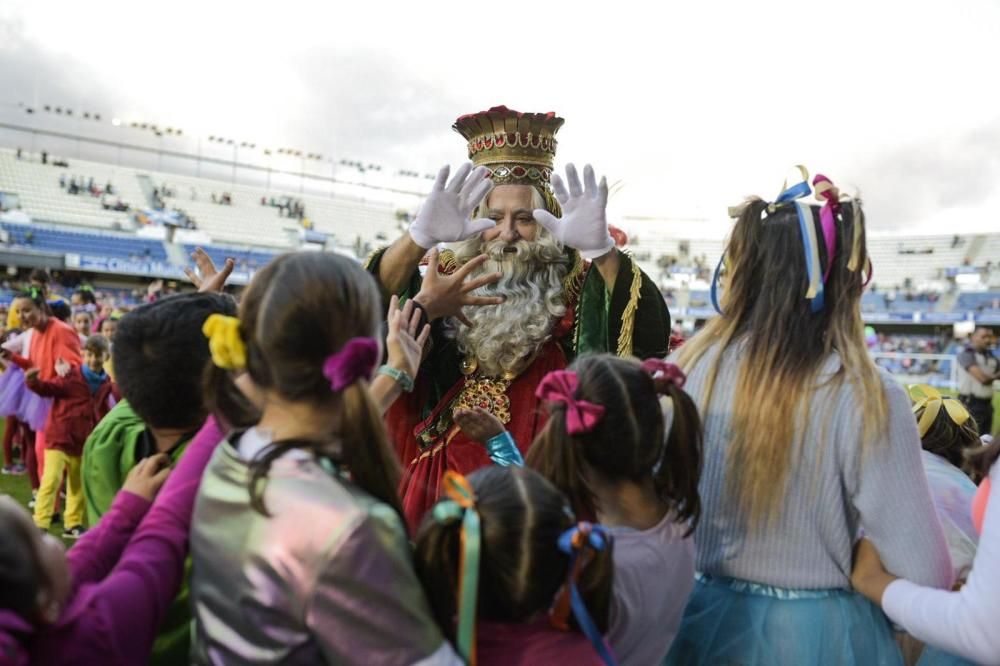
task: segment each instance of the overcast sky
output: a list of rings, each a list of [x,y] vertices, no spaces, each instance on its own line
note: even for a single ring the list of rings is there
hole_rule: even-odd
[[[0,102],[71,103],[116,116],[184,127],[188,133],[223,133],[263,144],[295,146],[425,172],[464,158],[463,140],[449,129],[455,116],[500,104],[524,111],[556,111],[567,120],[561,133],[559,161],[589,162],[622,186],[612,203],[615,214],[725,221],[725,208],[750,192],[773,198],[790,166],[800,162],[862,192],[873,229],[1000,230],[1000,2],[979,0],[952,2],[854,0],[820,3],[793,1],[643,3],[618,0],[590,6],[580,2],[324,2],[289,0],[265,3],[175,0],[171,2],[3,0],[0,4]]]

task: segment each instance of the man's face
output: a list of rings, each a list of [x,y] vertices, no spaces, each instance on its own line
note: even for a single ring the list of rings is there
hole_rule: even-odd
[[[991,330],[984,328],[977,328],[970,338],[971,346],[978,351],[983,351],[989,347],[991,340]]]
[[[484,244],[499,239],[506,243],[513,243],[519,240],[535,241],[538,226],[533,217],[533,187],[525,185],[501,185],[494,188],[486,200],[487,213],[483,216],[495,221],[497,226],[482,233]]]

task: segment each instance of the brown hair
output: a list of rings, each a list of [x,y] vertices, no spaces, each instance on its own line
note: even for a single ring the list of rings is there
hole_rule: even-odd
[[[83,346],[83,349],[95,353],[100,353],[106,356],[109,354],[110,348],[106,338],[102,335],[98,334],[88,336]]]
[[[965,465],[964,450],[970,447],[978,447],[980,443],[980,437],[976,422],[970,415],[962,425],[956,424],[943,406],[922,438],[923,449],[945,459],[954,466],[961,468]],[[918,424],[925,411],[926,406],[914,412]],[[942,398],[942,400],[951,400],[954,398]]]
[[[761,527],[776,516],[785,493],[794,453],[801,444],[797,429],[819,384],[817,377],[822,366],[834,352],[842,364],[828,384],[836,388],[848,383],[865,403],[862,417],[862,453],[886,428],[888,406],[882,379],[866,348],[859,304],[864,283],[861,269],[868,265],[863,214],[859,200],[842,202],[836,223],[836,251],[831,258],[820,242],[820,269],[830,271],[824,287],[825,306],[814,314],[806,297],[808,278],[796,205],[783,205],[770,212],[768,202],[750,198],[739,215],[725,251],[726,273],[721,315],[710,320],[702,331],[680,349],[677,362],[690,373],[712,348],[717,352],[709,368],[703,396],[697,396],[703,412],[709,406],[724,351],[739,346],[740,362],[733,405],[724,407],[732,413],[732,438],[727,454],[727,490],[736,506],[745,507],[752,527]],[[816,206],[808,206],[818,239],[823,237]],[[827,407],[815,405],[817,412]]]
[[[605,407],[605,415],[591,432],[573,436],[566,431],[565,404],[554,403],[550,407],[550,418],[529,449],[527,463],[551,481],[567,496],[578,516],[593,517],[597,514],[596,497],[587,480],[589,474],[611,481],[652,482],[659,497],[676,512],[678,523],[690,522],[689,533],[694,530],[700,515],[699,483],[702,457],[702,427],[694,402],[684,391],[666,380],[655,382],[652,376],[641,368],[638,361],[602,354],[578,359],[571,367],[578,377],[578,388],[575,397]],[[671,398],[673,416],[670,431],[665,435],[664,415],[659,402],[660,393]]]
[[[477,617],[482,620],[511,623],[525,622],[550,607],[568,575],[569,557],[556,546],[560,535],[576,523],[563,494],[542,476],[528,468],[492,466],[481,469],[467,477],[476,495],[476,508],[481,520],[482,547],[481,552]],[[415,546],[415,565],[437,622],[450,640],[455,639],[462,521],[443,524],[436,521],[432,511],[427,513],[418,533]],[[583,570],[577,585],[588,610],[602,634],[608,630],[613,572],[612,545],[595,553]]]
[[[971,473],[970,475],[976,483],[981,482],[984,478],[988,477],[992,466],[1000,461],[1000,439],[996,439],[991,444],[973,449],[966,449],[967,468]]]
[[[252,462],[250,483],[252,506],[266,515],[261,489],[271,463],[290,448],[303,448],[346,468],[355,484],[402,514],[397,490],[399,465],[390,447],[380,413],[368,394],[368,380],[360,379],[336,394],[322,371],[325,359],[342,348],[353,337],[377,337],[381,319],[379,294],[374,279],[355,262],[332,253],[288,253],[277,258],[256,275],[244,294],[240,309],[240,333],[246,348],[247,370],[254,384],[262,390],[273,391],[288,401],[303,402],[338,414],[338,429],[325,441],[275,441]],[[259,420],[260,412],[236,387],[231,373],[214,368],[208,370],[206,393],[210,407],[229,428],[247,428]]]

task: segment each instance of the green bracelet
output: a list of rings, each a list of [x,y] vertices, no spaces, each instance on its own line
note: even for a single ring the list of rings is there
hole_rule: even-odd
[[[383,365],[378,368],[378,373],[389,377],[398,383],[403,391],[408,393],[412,391],[414,387],[414,380],[407,372],[387,365]]]

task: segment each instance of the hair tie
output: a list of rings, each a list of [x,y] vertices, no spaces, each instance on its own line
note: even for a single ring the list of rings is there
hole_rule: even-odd
[[[444,493],[448,498],[437,503],[432,510],[433,519],[440,524],[449,525],[461,519],[458,605],[457,647],[459,652],[468,663],[474,665],[476,661],[475,631],[481,547],[481,521],[475,506],[475,494],[469,481],[461,474],[448,469],[443,478]]]
[[[569,631],[569,614],[571,610],[581,629],[601,657],[605,664],[612,665],[616,663],[609,647],[590,615],[577,587],[577,582],[583,570],[593,558],[595,551],[601,551],[611,544],[612,537],[605,527],[585,522],[580,523],[561,534],[557,542],[557,547],[570,558],[566,581],[558,593],[549,614],[551,626],[564,631]]]
[[[356,337],[351,339],[337,352],[327,357],[323,365],[323,375],[329,380],[332,392],[339,392],[352,384],[359,379],[371,376],[378,359],[379,348],[376,339],[369,337]]]
[[[914,402],[913,413],[917,413],[922,409],[924,410],[918,421],[918,431],[921,438],[925,436],[937,418],[943,405],[949,417],[955,425],[962,426],[969,420],[970,414],[963,404],[953,398],[943,396],[934,388],[926,384],[916,384],[908,387],[909,395]]]
[[[657,392],[664,393],[661,389],[668,385],[672,385],[679,389],[683,388],[686,382],[686,375],[677,365],[658,358],[649,358],[641,362],[641,369],[651,375],[657,387]]]
[[[583,400],[578,400],[573,397],[578,387],[578,376],[574,371],[559,370],[550,372],[544,377],[535,392],[537,398],[550,402],[566,404],[566,430],[571,435],[577,435],[591,432],[601,420],[605,413],[605,407]]]
[[[246,367],[246,349],[240,333],[240,322],[238,318],[215,313],[209,316],[205,321],[202,327],[202,332],[208,339],[212,361],[219,368],[229,370],[240,370]]]

